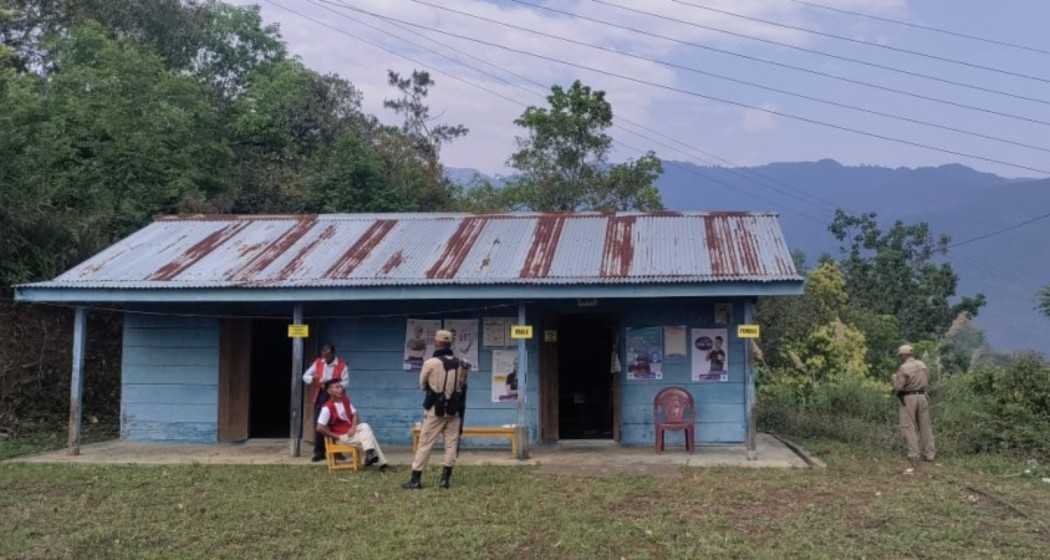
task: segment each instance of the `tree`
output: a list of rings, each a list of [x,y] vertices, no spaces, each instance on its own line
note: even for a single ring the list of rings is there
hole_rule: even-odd
[[[612,139],[605,131],[613,124],[613,111],[603,92],[594,90],[576,80],[568,90],[554,85],[548,98],[549,108],[529,106],[514,123],[528,131],[527,136],[518,138],[518,151],[511,156],[509,163],[521,175],[501,190],[507,206],[538,211],[619,210],[656,210],[662,207],[660,195],[653,183],[662,172],[661,162],[651,152],[638,159],[619,164],[610,164],[607,159]]]
[[[223,138],[221,122],[200,85],[193,78],[169,71],[161,58],[129,42],[110,38],[101,26],[91,23],[71,29],[67,35],[49,44],[48,52],[55,69],[44,78],[34,73],[2,71],[0,90],[4,134],[0,135],[0,159],[4,162],[0,187],[4,201],[2,232],[4,239],[4,285],[47,277],[146,223],[155,214],[200,209],[204,200],[226,190],[231,151]]]
[[[468,134],[468,130],[465,126],[434,123],[426,99],[431,87],[435,85],[428,72],[416,70],[407,78],[392,70],[388,70],[388,83],[397,89],[401,95],[396,99],[384,99],[384,107],[392,110],[403,117],[402,133],[414,141],[420,158],[435,170],[439,164],[439,157],[441,145]]]
[[[934,263],[934,257],[946,255],[950,239],[945,235],[934,240],[927,224],[906,225],[899,221],[885,231],[881,229],[874,213],[852,216],[839,209],[829,230],[841,244],[842,258],[840,262],[845,278],[851,304],[879,315],[892,315],[896,317],[903,337],[911,341],[940,339],[961,312],[974,317],[985,303],[985,296],[963,297],[954,304],[958,279],[949,263]]]
[[[1042,289],[1039,294],[1039,309],[1050,318],[1050,285],[1048,285]]]

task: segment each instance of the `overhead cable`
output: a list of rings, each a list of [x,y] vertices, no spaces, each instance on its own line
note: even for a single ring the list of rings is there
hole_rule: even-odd
[[[752,16],[684,0],[671,0],[672,2],[697,9],[790,30],[882,49],[957,65],[1034,81],[1050,84],[1050,79],[1039,76],[1017,72],[924,52],[837,34],[800,26]]]
[[[1047,55],[1050,55],[1050,50],[1034,47],[1012,42],[960,32],[944,28],[921,24],[858,11],[840,8],[806,0],[785,0],[798,4],[814,8],[842,14],[860,17],[877,21],[899,25],[921,30],[938,33],[965,39]]]
[[[1050,100],[1043,98],[1037,98],[970,83],[957,81],[920,72],[907,70],[898,67],[830,53],[820,50],[760,37],[755,35],[733,31],[661,14],[629,7],[604,0],[592,0],[590,1],[640,15],[644,15],[697,28],[782,47],[806,53],[861,65],[886,71],[965,88],[1046,105],[1050,105]]]
[[[562,65],[568,66],[627,81],[689,96],[766,113],[823,127],[900,144],[1025,170],[1045,175],[1050,175],[1050,170],[1043,169],[981,155],[964,152],[940,146],[899,138],[805,116],[742,102],[647,80],[521,49],[510,47],[503,44],[485,40],[388,16],[353,6],[343,4],[347,9],[402,23],[409,26],[439,33],[448,36]]]

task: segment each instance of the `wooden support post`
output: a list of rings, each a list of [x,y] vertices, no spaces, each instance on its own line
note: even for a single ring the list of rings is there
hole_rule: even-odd
[[[751,354],[750,350],[752,339],[743,339],[744,345],[745,384],[746,398],[747,422],[747,460],[757,460],[756,440],[755,395],[755,381],[754,370],[751,361]],[[752,312],[753,303],[748,300],[745,304],[745,324],[751,324],[753,319]]]
[[[517,404],[517,436],[518,440],[516,459],[527,459],[529,455],[529,443],[526,413],[526,405],[528,390],[528,365],[527,340],[520,338],[517,342],[518,364],[518,380],[519,386]],[[525,303],[518,303],[518,325],[526,325]]]
[[[76,456],[80,454],[80,440],[82,417],[82,404],[87,318],[87,309],[79,305],[75,310],[73,342],[72,369],[70,387],[70,408],[68,438],[68,451],[70,455]]]
[[[291,395],[290,400],[290,430],[289,434],[290,446],[290,453],[292,457],[299,457],[301,453],[301,447],[303,423],[300,416],[302,405],[303,383],[302,379],[303,367],[303,338],[296,337],[292,339]],[[293,306],[293,324],[303,324],[303,305],[298,303]],[[313,411],[305,411],[310,414]]]

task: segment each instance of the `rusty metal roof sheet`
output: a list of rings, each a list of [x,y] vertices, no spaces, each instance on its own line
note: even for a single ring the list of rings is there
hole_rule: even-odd
[[[165,216],[53,280],[31,285],[40,288],[178,288],[439,285],[662,283],[800,281],[775,214],[719,212],[701,213],[663,213],[487,214],[408,214],[268,216]]]

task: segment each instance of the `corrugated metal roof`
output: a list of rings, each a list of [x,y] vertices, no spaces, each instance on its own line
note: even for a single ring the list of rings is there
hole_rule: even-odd
[[[272,216],[182,216],[162,218],[51,281],[30,285],[39,288],[168,288],[360,286],[400,285],[597,284],[619,283],[644,284],[738,281],[753,282],[800,281],[775,214],[721,212],[699,213],[662,213],[492,214],[400,214]]]

